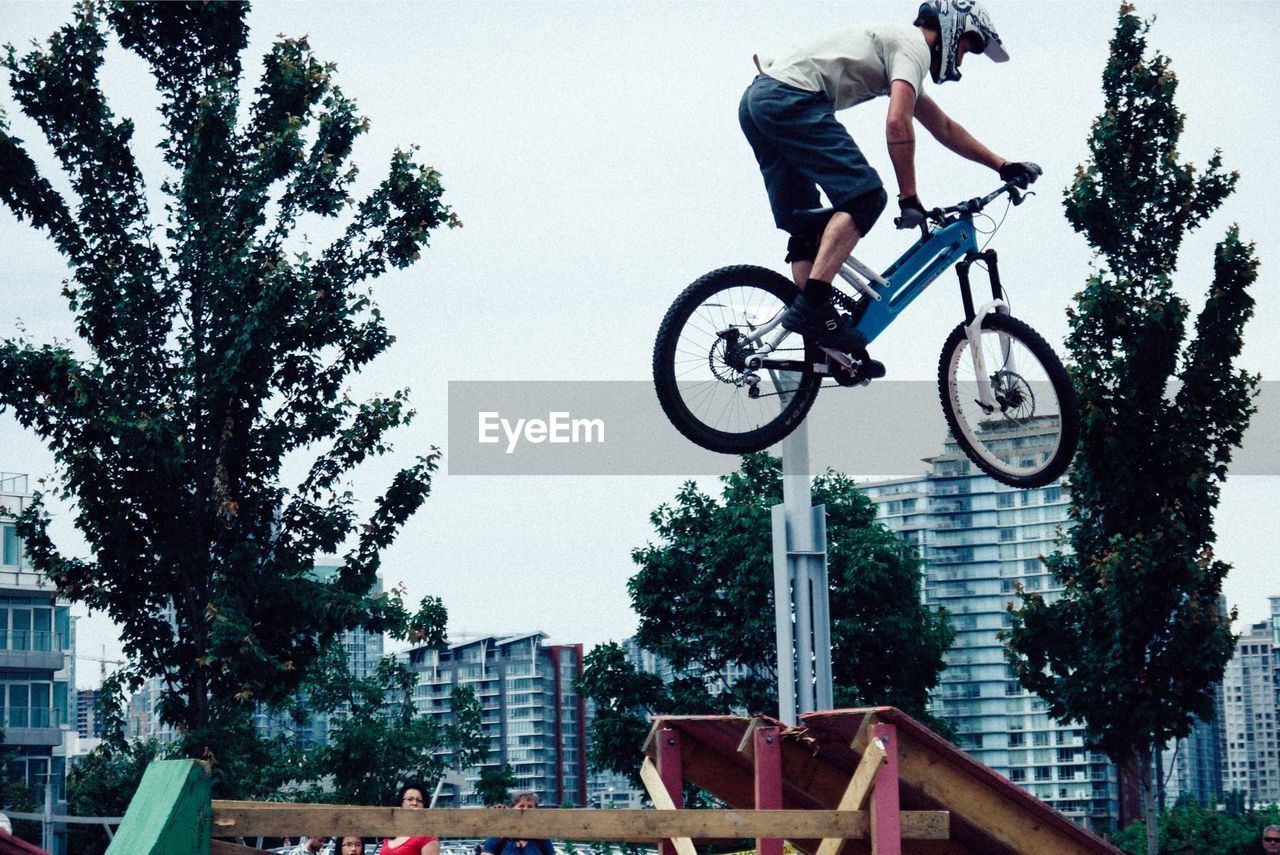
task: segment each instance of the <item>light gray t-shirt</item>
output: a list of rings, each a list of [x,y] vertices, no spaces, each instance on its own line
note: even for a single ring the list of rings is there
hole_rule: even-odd
[[[826,94],[836,111],[889,93],[891,80],[902,79],[914,88],[918,97],[924,97],[922,87],[930,62],[929,50],[921,30],[911,25],[882,24],[842,30],[823,36],[798,46],[778,57],[760,59],[760,68],[768,76],[799,89]]]

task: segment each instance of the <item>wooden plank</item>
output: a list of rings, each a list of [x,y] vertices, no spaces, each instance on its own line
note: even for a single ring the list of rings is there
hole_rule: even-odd
[[[211,831],[209,810],[211,783],[207,768],[204,764],[189,760],[164,760],[150,763],[107,850],[108,855],[204,855],[209,852]]]
[[[783,808],[781,761],[780,729],[776,727],[760,726],[747,729],[752,736],[752,748],[755,810],[774,810]],[[756,855],[783,855],[783,839],[778,837],[756,839]],[[757,718],[752,723],[763,721]]]
[[[862,716],[858,729],[850,745],[854,751],[860,754],[866,750],[866,746],[870,743],[872,728],[876,725],[881,723],[881,719],[874,713],[869,712]]]
[[[883,741],[873,739],[866,747],[860,761],[845,790],[837,809],[843,811],[862,811],[865,807],[866,801],[878,773],[886,762],[886,751]],[[843,843],[839,838],[825,838],[819,846],[816,855],[836,855]]]
[[[651,759],[645,756],[641,768],[641,778],[656,809],[660,811],[678,811],[677,802],[668,790],[667,783]],[[671,836],[666,838],[676,855],[697,855],[696,849],[688,836]]]
[[[984,785],[940,753],[936,753],[922,743],[909,738],[902,738],[898,745],[901,780],[956,815],[964,819],[1001,844],[1022,855],[1096,855],[1103,848],[1088,845],[1059,829],[992,787]]]
[[[738,746],[738,752],[745,755],[749,758],[753,756],[755,733],[758,729],[768,726],[766,720],[758,716],[754,716],[748,722]]]
[[[881,743],[885,750],[884,766],[876,777],[871,793],[871,841],[872,855],[902,855],[902,839],[898,749],[899,737],[896,727],[891,724],[875,724],[872,729],[873,741]]]
[[[220,837],[295,836],[310,829],[320,833],[386,837],[422,835],[470,838],[493,836],[530,839],[635,842],[652,842],[673,837],[704,839],[738,839],[776,836],[788,839],[866,838],[870,831],[869,813],[819,810],[640,810],[544,809],[528,811],[489,811],[458,809],[411,810],[399,808],[213,801],[213,833]],[[946,840],[949,835],[949,814],[943,810],[903,813],[903,837],[911,840]]]

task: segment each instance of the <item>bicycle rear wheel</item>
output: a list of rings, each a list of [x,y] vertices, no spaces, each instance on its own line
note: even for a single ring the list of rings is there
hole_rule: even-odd
[[[821,383],[821,376],[813,373],[801,335],[792,335],[793,349],[776,351],[773,357],[805,364],[803,370],[759,370],[759,384],[753,388],[745,360],[754,349],[744,337],[777,319],[798,292],[794,284],[774,271],[754,266],[734,266],[710,272],[687,287],[671,306],[660,326],[653,353],[653,369],[656,394],[669,420],[685,437],[705,448],[721,453],[742,454],[762,450],[786,437],[800,423],[812,405]]]
[[[1041,487],[1059,478],[1070,465],[1077,443],[1079,428],[1076,401],[1068,373],[1045,340],[1023,322],[999,313],[984,316],[977,345],[982,366],[982,378],[989,385],[996,405],[990,409],[982,404],[974,355],[963,323],[954,329],[943,348],[939,364],[939,391],[943,410],[955,441],[980,469],[1002,483],[1021,488]]]

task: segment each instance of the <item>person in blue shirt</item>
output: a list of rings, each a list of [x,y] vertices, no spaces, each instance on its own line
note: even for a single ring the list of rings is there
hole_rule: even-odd
[[[481,844],[480,851],[483,855],[557,855],[549,839],[535,839],[531,840],[512,838],[490,837]],[[539,802],[537,795],[532,792],[520,792],[512,799],[511,808],[519,810],[537,809]]]

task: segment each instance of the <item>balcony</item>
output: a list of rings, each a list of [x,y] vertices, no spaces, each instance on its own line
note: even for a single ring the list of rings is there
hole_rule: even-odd
[[[5,669],[56,671],[65,667],[65,642],[62,634],[43,630],[22,630],[6,631],[0,630],[0,668]]]
[[[64,715],[62,711],[50,708],[12,707],[4,707],[3,715],[5,744],[11,746],[56,746],[61,744],[63,731]]]

